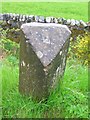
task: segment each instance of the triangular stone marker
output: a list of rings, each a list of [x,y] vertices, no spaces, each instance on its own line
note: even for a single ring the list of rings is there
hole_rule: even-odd
[[[45,97],[48,96],[49,92],[49,88],[54,88],[52,87],[56,86],[57,80],[57,76],[62,76],[64,72],[66,61],[66,55],[68,50],[69,44],[69,38],[71,33],[67,26],[53,23],[26,23],[21,26],[22,33],[21,34],[21,38],[20,57],[20,92],[24,94],[32,95],[33,97],[38,99],[40,100]]]

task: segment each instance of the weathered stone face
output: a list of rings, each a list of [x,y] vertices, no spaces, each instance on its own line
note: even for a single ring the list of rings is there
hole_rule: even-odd
[[[69,42],[69,38],[71,33],[68,28],[64,25],[60,25],[52,23],[51,24],[47,23],[26,23],[28,24],[23,24],[21,27],[22,32],[21,34],[21,38],[20,57],[20,92],[24,94],[31,95],[33,96],[33,98],[40,100],[47,97],[49,93],[49,90],[55,87],[57,84],[58,83],[57,78],[59,76],[63,76],[64,70],[65,70],[66,60],[66,55],[68,50]]]

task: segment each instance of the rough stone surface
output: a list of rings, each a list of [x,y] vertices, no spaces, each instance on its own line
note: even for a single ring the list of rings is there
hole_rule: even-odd
[[[80,26],[80,22],[77,20],[76,19],[75,24],[78,26]]]
[[[85,27],[88,25],[84,22],[85,21],[80,20],[81,25],[83,25]]]
[[[63,18],[58,18],[58,22],[59,24],[63,24]]]
[[[71,26],[75,26],[75,20],[73,19],[71,19]]]
[[[46,23],[53,23],[53,17],[46,17]]]
[[[55,86],[57,85],[58,81],[56,78],[59,76],[63,76],[64,71],[66,62],[66,55],[68,50],[69,42],[69,38],[71,33],[68,28],[64,25],[59,25],[52,23],[51,24],[47,23],[26,23],[28,24],[23,24],[21,27],[22,31],[21,33],[20,60],[20,70],[19,83],[20,81],[19,89],[22,94],[30,95],[35,99],[40,100],[44,98],[47,98],[51,89],[56,87]]]
[[[70,25],[71,21],[72,20],[68,19],[67,20],[66,24],[69,25]]]
[[[0,20],[3,20],[3,14],[0,14]]]
[[[44,23],[45,22],[45,18],[42,16],[39,17],[39,22]]]

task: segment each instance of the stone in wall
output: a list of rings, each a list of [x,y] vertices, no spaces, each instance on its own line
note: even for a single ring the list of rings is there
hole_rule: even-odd
[[[58,83],[58,81],[57,77],[62,76],[64,72],[66,63],[66,57],[69,45],[69,38],[71,33],[69,29],[64,25],[60,25],[52,23],[26,23],[28,24],[23,24],[21,27],[22,32],[21,32],[20,51],[20,66],[19,83],[19,87],[20,93],[27,95],[31,95],[34,99],[38,100],[42,100],[43,98],[47,98],[49,94],[49,90],[50,91],[56,87]]]

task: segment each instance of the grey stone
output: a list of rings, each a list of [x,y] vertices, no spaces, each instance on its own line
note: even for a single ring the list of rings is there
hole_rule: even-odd
[[[7,23],[10,24],[12,23],[11,20],[8,20]]]
[[[0,14],[0,21],[4,20],[3,19],[3,14]]]
[[[71,24],[69,25],[74,26],[76,25],[74,24],[76,24],[74,19],[71,19]]]
[[[33,15],[29,15],[28,18],[28,22],[34,22],[35,20],[35,16]]]
[[[63,21],[64,26],[65,24],[66,26],[67,21],[65,18]]]
[[[63,24],[63,18],[58,18],[58,23]]]
[[[6,21],[6,18],[9,16],[7,14],[3,14],[3,20]]]
[[[44,16],[40,16],[38,21],[42,23],[46,22],[45,21],[45,20]]]
[[[22,21],[23,17],[23,15],[20,15],[19,20],[20,21]]]
[[[28,20],[29,15],[26,15],[26,20]]]
[[[35,16],[35,22],[39,22],[39,16]]]
[[[58,23],[58,19],[57,18],[53,18],[53,23]]]
[[[53,23],[26,23],[21,26],[21,31],[22,29],[21,35],[20,54],[20,66],[19,83],[20,83],[19,87],[20,93],[28,95],[30,95],[34,98],[32,99],[41,100],[44,98],[47,98],[50,92],[51,91],[56,87],[57,87],[58,82],[59,82],[57,78],[60,76],[63,76],[65,68],[66,62],[66,55],[68,50],[69,42],[69,38],[71,33],[67,26]]]
[[[10,20],[10,14],[8,12],[6,16],[6,21]]]
[[[80,22],[77,20],[75,20],[75,24],[78,26],[80,26]]]
[[[21,15],[17,14],[16,15],[16,21],[19,21],[19,16]]]
[[[85,27],[88,25],[82,20],[80,20],[80,24],[84,26]]]
[[[12,13],[8,14],[10,15],[10,20],[13,20],[13,14]]]
[[[13,17],[14,22],[16,19],[16,14],[14,12]]]
[[[49,23],[51,22],[51,18],[50,17],[46,17],[46,22]]]
[[[13,13],[9,13],[10,17],[10,19],[13,15]]]
[[[24,14],[22,17],[22,21],[25,22],[26,18],[26,16]]]
[[[67,18],[66,25],[70,25],[71,21],[72,20],[68,19]]]
[[[18,24],[17,26],[18,23],[14,21],[9,21],[9,24],[11,24],[11,27],[14,28],[18,28]]]
[[[53,23],[53,17],[46,17],[46,23]]]

